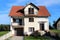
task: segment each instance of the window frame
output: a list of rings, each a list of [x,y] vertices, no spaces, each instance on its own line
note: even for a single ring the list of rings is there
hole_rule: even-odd
[[[45,28],[44,24],[45,25],[43,21],[41,24],[40,22],[40,30],[44,30],[44,26]]]
[[[30,14],[34,14],[34,8],[28,8],[28,13]]]
[[[16,20],[17,19],[13,18],[13,22],[16,22]]]
[[[29,18],[29,22],[34,22],[34,18]]]
[[[34,27],[29,27],[29,32],[34,32]]]
[[[16,23],[19,23],[19,19],[16,19]]]

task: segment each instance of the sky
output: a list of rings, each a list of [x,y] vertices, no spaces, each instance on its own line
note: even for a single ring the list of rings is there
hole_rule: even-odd
[[[13,6],[25,6],[31,2],[32,3],[36,5],[37,6],[45,6],[51,15],[49,18],[49,21],[52,25],[54,20],[55,22],[60,16],[60,0],[0,0],[0,24],[10,24],[10,19],[9,14],[12,7]]]

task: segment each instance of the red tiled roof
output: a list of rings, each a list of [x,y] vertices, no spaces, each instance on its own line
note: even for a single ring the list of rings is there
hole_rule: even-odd
[[[22,16],[24,15],[20,12],[16,12],[19,10],[25,7],[21,6],[13,6],[10,12],[9,16]]]
[[[45,6],[39,6],[38,9],[39,7],[38,16],[50,16],[50,14],[46,8]]]
[[[22,6],[13,6],[10,12],[9,16],[24,16],[24,14],[20,12],[16,12],[19,10],[25,8]],[[45,6],[39,6],[38,9],[39,7],[38,15],[27,15],[30,16],[50,16],[49,12],[48,11]]]

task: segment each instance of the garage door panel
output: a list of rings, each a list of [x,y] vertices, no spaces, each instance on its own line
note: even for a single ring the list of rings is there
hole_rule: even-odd
[[[23,36],[23,28],[17,28],[15,29],[16,31],[16,36]]]

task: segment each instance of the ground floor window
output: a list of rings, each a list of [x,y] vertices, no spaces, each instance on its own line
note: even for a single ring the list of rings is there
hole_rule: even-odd
[[[29,32],[33,32],[34,31],[34,27],[29,27]]]

